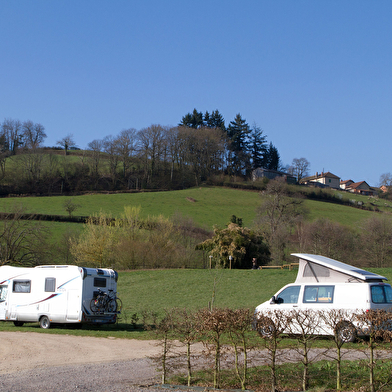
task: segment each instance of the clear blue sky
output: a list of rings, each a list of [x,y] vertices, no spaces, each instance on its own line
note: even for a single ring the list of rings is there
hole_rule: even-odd
[[[293,158],[305,157],[311,164],[310,173],[329,171],[344,179],[362,180],[377,186],[381,173],[391,172],[392,106],[392,1],[298,0],[215,0],[141,0],[137,1],[127,0],[0,0],[0,123],[6,118],[32,121],[43,124],[48,136],[44,145],[55,145],[58,140],[72,132],[79,147],[84,148],[93,140],[116,134],[127,128],[141,129],[152,124],[177,125],[183,116],[195,108],[203,112],[218,109],[225,119],[226,125],[240,112],[250,125],[257,124],[277,148],[284,164],[291,164]]]

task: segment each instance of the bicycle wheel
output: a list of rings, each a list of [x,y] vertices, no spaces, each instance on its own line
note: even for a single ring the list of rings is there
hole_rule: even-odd
[[[98,299],[92,299],[90,302],[90,310],[95,313],[99,311],[99,303]]]
[[[117,304],[115,299],[111,299],[107,304],[106,308],[107,312],[111,313],[116,312],[117,308]]]

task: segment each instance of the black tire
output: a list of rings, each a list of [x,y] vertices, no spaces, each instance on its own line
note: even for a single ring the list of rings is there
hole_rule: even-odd
[[[257,319],[256,324],[256,329],[259,334],[262,338],[268,338],[272,337],[275,332],[275,326],[273,322],[270,318],[266,317],[261,317]]]
[[[337,326],[335,332],[336,335],[338,340],[342,343],[355,342],[357,338],[357,331],[355,327],[351,322],[345,321],[341,321]]]
[[[17,327],[22,327],[24,324],[24,322],[20,321],[14,321],[14,325]]]
[[[50,320],[49,320],[48,316],[42,316],[40,319],[40,327],[44,329],[49,329],[51,324]]]
[[[115,299],[111,299],[107,304],[106,309],[107,312],[112,313],[116,312],[117,310],[117,303]]]
[[[93,313],[97,313],[99,310],[99,301],[95,299],[92,299],[90,302],[90,309]]]

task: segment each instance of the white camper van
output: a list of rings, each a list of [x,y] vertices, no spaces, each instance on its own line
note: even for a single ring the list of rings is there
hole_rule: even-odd
[[[119,310],[116,305],[106,306],[104,299],[107,299],[106,304],[116,300],[116,296],[118,273],[111,269],[100,269],[88,268],[66,265],[51,265],[32,268],[5,266],[0,266],[0,320],[13,321],[15,325],[20,326],[27,322],[39,322],[42,328],[49,328],[52,323],[115,323]]]
[[[255,314],[258,319],[269,312],[272,314],[276,311],[283,312],[289,312],[293,310],[312,310],[316,311],[325,310],[344,310],[349,315],[359,311],[365,311],[371,309],[377,309],[392,310],[392,289],[390,284],[384,283],[387,278],[341,262],[320,255],[304,254],[291,254],[299,258],[299,267],[296,281],[283,287],[269,300],[256,307]],[[342,330],[338,333],[342,341],[355,341],[357,331],[353,323],[342,320]],[[321,324],[315,331],[318,334],[334,334],[334,331]]]

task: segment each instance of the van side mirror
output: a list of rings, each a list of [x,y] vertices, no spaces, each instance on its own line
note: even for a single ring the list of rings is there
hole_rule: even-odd
[[[270,304],[276,304],[276,297],[274,296],[273,295],[270,301]]]

